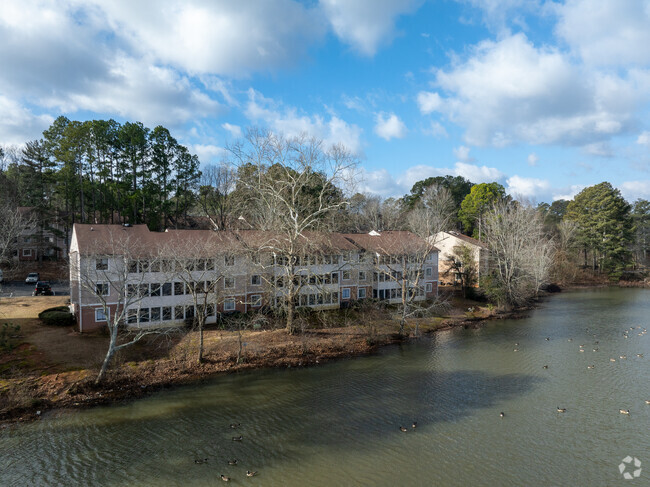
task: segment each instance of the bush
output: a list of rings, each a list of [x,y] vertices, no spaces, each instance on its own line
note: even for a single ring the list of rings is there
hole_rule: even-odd
[[[70,326],[74,325],[75,320],[73,315],[69,311],[68,306],[60,306],[58,307],[50,308],[43,311],[38,315],[39,319],[46,325],[51,326]]]

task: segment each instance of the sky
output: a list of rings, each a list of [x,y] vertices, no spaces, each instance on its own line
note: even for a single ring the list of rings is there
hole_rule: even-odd
[[[536,203],[571,198],[584,188],[608,180],[631,202],[638,198],[650,199],[650,0],[159,0],[1,0],[0,15],[0,145],[22,144],[39,137],[59,114],[74,120],[109,119],[141,122],[150,128],[163,125],[206,164],[219,164],[226,147],[254,125],[290,136],[305,132],[329,143],[342,143],[359,157],[359,191],[394,198],[408,193],[415,181],[442,175],[462,176],[475,183],[498,181],[513,196]]]

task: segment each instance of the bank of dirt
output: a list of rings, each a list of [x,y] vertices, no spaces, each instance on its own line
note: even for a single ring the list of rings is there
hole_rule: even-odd
[[[298,334],[290,335],[283,329],[255,330],[231,331],[211,327],[204,331],[205,355],[203,364],[197,364],[198,333],[174,334],[144,340],[120,353],[116,358],[106,380],[99,387],[93,384],[106,350],[107,336],[101,333],[79,334],[70,327],[46,327],[37,318],[38,312],[49,307],[65,304],[65,297],[26,297],[0,299],[0,323],[7,322],[20,326],[20,330],[12,334],[12,350],[0,350],[0,422],[4,424],[37,419],[47,410],[62,408],[82,408],[137,398],[167,387],[197,382],[219,374],[259,368],[317,366],[333,359],[366,355],[385,345],[404,339],[396,334],[399,328],[398,318],[376,310],[360,314],[353,312],[340,312],[333,326],[307,329]],[[443,316],[409,320],[406,330],[412,338],[416,323],[421,334],[458,326],[479,327],[486,319],[502,317],[476,303],[456,298]]]

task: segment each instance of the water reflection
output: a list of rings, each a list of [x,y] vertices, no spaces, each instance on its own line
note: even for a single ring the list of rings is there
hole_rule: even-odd
[[[526,320],[494,322],[480,329],[451,330],[411,344],[386,348],[376,355],[307,369],[254,372],[219,378],[210,383],[168,391],[131,404],[64,415],[0,433],[0,485],[215,485],[221,473],[232,477],[232,484],[248,482],[266,485],[610,485],[618,480],[617,464],[628,453],[649,461],[650,444],[645,432],[650,421],[650,407],[644,404],[650,373],[645,357],[649,352],[647,335],[623,338],[623,329],[644,324],[650,310],[648,293],[643,290],[574,292],[553,298]],[[259,476],[247,480],[246,469],[259,470]],[[206,464],[194,465],[195,458],[209,458]],[[617,412],[622,408],[633,410],[629,417]],[[243,435],[243,442],[232,442],[234,434]],[[242,423],[236,432],[228,426],[233,422]],[[230,458],[238,458],[237,466],[227,465]],[[556,413],[557,406],[568,408],[565,414]],[[627,360],[608,361],[625,353]]]

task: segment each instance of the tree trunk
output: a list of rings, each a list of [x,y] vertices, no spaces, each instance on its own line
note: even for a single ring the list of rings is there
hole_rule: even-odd
[[[204,350],[204,327],[202,322],[200,322],[199,325],[199,343],[198,364],[202,364],[204,360],[203,356]]]
[[[106,355],[99,373],[95,381],[95,384],[100,384],[105,379],[106,373],[110,364],[115,353],[116,336],[111,336],[109,347],[109,349]]]
[[[295,305],[294,307],[293,297],[290,297],[287,303],[287,319],[286,326],[287,332],[291,335],[295,334],[294,315],[294,311]]]

